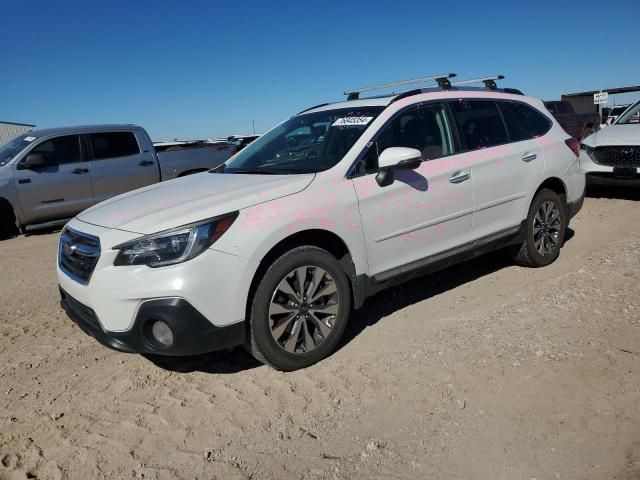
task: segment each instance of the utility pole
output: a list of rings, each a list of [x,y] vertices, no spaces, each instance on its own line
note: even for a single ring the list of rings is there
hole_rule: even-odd
[[[252,120],[252,127],[253,133],[255,136],[255,120]]]

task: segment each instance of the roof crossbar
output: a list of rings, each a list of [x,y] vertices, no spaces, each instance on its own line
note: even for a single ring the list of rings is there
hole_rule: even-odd
[[[408,80],[393,82],[372,86],[349,90],[344,92],[344,95],[347,95],[347,100],[354,100],[359,99],[361,93],[366,92],[404,85],[429,82],[430,81],[436,81],[441,88],[447,88],[451,86],[451,84],[448,79],[456,76],[455,72],[454,73],[442,74]]]
[[[478,83],[484,83],[485,87],[489,89],[493,90],[497,89],[496,80],[501,80],[505,78],[504,75],[495,75],[497,76],[486,77],[455,82],[450,85],[453,86],[458,86],[471,84]]]

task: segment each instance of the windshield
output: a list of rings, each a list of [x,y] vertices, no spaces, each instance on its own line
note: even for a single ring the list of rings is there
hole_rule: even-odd
[[[19,153],[31,143],[37,137],[32,136],[28,133],[18,137],[11,141],[0,147],[0,166],[6,165],[10,161]]]
[[[313,173],[329,169],[338,163],[360,137],[369,124],[377,117],[384,107],[361,107],[330,110],[300,115],[291,118],[257,139],[245,148],[226,164],[213,171],[228,173],[284,174]]]
[[[640,101],[627,109],[625,113],[620,116],[616,122],[617,125],[624,124],[640,124]]]

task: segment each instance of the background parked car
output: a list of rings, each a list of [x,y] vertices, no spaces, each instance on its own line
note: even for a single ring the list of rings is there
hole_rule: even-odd
[[[606,126],[608,123],[608,119],[612,108],[608,107],[603,107],[602,110],[601,118],[601,122],[600,123],[601,127]]]
[[[157,152],[146,131],[141,127],[130,125],[104,125],[35,130],[22,135],[0,148],[0,233],[6,233],[16,228],[24,231],[26,226],[68,218],[93,205],[116,195],[159,182],[207,170],[221,164],[231,156],[234,147],[228,143],[222,146],[202,144],[198,147]]]
[[[241,150],[247,146],[261,135],[248,135],[244,136],[236,135],[228,137],[227,141],[231,144],[234,145],[235,149],[234,154]]]
[[[638,101],[618,117],[615,123],[587,138],[581,143],[581,165],[587,176],[589,183],[604,184],[627,184],[640,185],[640,101]]]
[[[601,121],[599,113],[575,113],[573,107],[569,101],[548,101],[543,103],[549,111],[557,120],[565,131],[574,138],[579,140],[584,138],[599,130]]]
[[[617,119],[630,105],[631,104],[624,104],[626,105],[621,105],[615,106],[611,108],[606,120],[606,124],[609,125],[613,124]]]

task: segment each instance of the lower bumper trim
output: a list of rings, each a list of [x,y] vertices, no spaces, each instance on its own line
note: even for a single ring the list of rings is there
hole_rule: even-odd
[[[141,305],[132,328],[124,332],[112,332],[104,330],[93,310],[75,299],[60,287],[61,305],[69,317],[86,333],[105,346],[120,351],[130,353],[148,353],[173,356],[195,355],[233,347],[243,344],[245,339],[245,321],[218,328],[210,322],[186,300],[179,298],[171,298],[146,301]],[[173,345],[166,347],[155,341],[151,331],[154,321],[163,321],[171,328],[174,340]]]
[[[621,186],[625,185],[634,186],[640,186],[640,173],[636,173],[635,175],[620,175],[613,172],[591,172],[586,175],[587,183],[589,185],[602,185]]]

